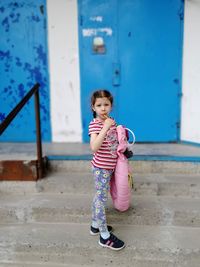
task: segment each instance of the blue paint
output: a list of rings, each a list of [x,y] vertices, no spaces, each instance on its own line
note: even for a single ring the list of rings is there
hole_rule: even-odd
[[[42,64],[45,65],[47,64],[47,56],[42,45],[37,46],[39,47],[35,47],[36,52],[38,56],[38,58],[41,62],[42,60]]]
[[[19,93],[18,94],[21,99],[24,97],[26,92],[23,84],[19,84],[18,87],[18,91]]]
[[[132,161],[167,161],[184,162],[194,162],[194,164],[196,164],[200,163],[200,157],[184,156],[170,156],[150,155],[137,155],[130,159]]]
[[[50,111],[49,84],[47,50],[46,15],[46,0],[23,0],[19,2],[10,0],[4,1],[0,1],[0,5],[1,19],[0,17],[1,31],[0,62],[0,77],[1,83],[0,92],[1,96],[0,100],[1,114],[8,115],[10,111],[14,108],[35,83],[39,82],[41,86],[39,91],[40,95],[41,117],[41,125],[42,139],[47,142],[51,140]],[[34,98],[32,98],[18,115],[12,123],[3,134],[0,138],[0,141],[21,142],[35,142],[36,138],[35,131],[35,123]],[[41,12],[41,5],[43,8],[43,15]]]
[[[1,6],[0,8],[0,12],[3,13],[5,10],[5,8]]]
[[[40,20],[39,16],[32,15],[31,19],[33,20],[31,21],[40,22]]]
[[[16,15],[14,13],[10,13],[10,17],[12,18]]]
[[[11,59],[10,52],[11,51],[0,51],[0,60],[3,60],[7,59],[7,60]]]
[[[16,57],[16,65],[20,67],[22,66],[22,61],[21,63],[20,58]]]
[[[182,144],[191,145],[196,147],[200,147],[200,143],[188,141],[182,140],[180,143]]]
[[[13,11],[17,10],[18,9],[23,8],[25,4],[23,2],[19,3],[15,2],[11,1],[13,2],[8,3],[8,8]],[[26,2],[27,6],[28,6],[32,3],[29,1]]]
[[[182,162],[192,162],[195,164],[199,164],[200,162],[200,157],[186,156],[173,156],[151,155],[134,155],[134,157],[130,158],[129,161],[159,161]],[[47,155],[47,159],[50,160],[71,160],[69,161],[78,160],[87,161],[92,159],[92,156],[90,155]]]
[[[8,17],[6,17],[2,22],[1,24],[4,28],[6,32],[8,32],[10,28]]]
[[[87,161],[92,159],[92,156],[90,155],[48,155],[47,158],[49,160],[77,160],[75,161],[80,160],[85,160]]]
[[[12,14],[12,19],[13,17],[12,23],[18,23],[20,19],[20,14],[18,13],[16,14]]]
[[[0,111],[0,122],[2,122],[6,117],[5,113],[1,113]]]
[[[92,92],[98,88],[105,88],[111,91],[114,96],[115,101],[112,114],[116,119],[118,124],[122,124],[133,130],[136,134],[137,142],[177,142],[180,138],[180,103],[182,80],[182,54],[183,32],[183,15],[184,6],[181,0],[152,1],[146,0],[112,0],[108,1],[104,0],[99,0],[95,1],[89,0],[79,0],[79,28],[81,83],[81,102],[83,133],[83,140],[88,143],[88,126],[89,122],[92,118],[90,108],[90,97]],[[103,37],[105,42],[106,50],[105,54],[96,54],[92,53],[92,44],[95,34],[87,35],[83,34],[85,29],[97,30],[108,28],[112,30],[112,34],[108,36],[105,32],[101,31],[96,35]],[[116,81],[115,70],[117,70],[111,66],[120,66],[119,73]],[[98,16],[102,17],[102,21],[91,19]]]

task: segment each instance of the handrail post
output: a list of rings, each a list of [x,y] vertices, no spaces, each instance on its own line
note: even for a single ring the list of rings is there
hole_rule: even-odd
[[[40,107],[39,98],[39,94],[38,90],[37,90],[34,95],[35,103],[36,126],[36,130],[37,146],[37,150],[38,168],[38,177],[39,179],[43,177],[43,170],[42,153],[41,135],[40,114]]]

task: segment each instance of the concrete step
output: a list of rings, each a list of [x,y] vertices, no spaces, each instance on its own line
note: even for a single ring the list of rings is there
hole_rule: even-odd
[[[133,263],[138,261],[160,263],[160,265],[153,264],[156,266],[189,266],[194,267],[199,266],[200,258],[200,239],[196,237],[200,236],[200,228],[176,227],[141,226],[123,225],[114,224],[115,234],[125,241],[126,248],[118,252],[103,248],[98,245],[98,237],[89,236],[89,225],[85,224],[46,224],[1,225],[0,230],[0,259],[1,264],[7,263],[24,262],[52,264],[58,265],[67,263],[72,265],[79,266],[140,266]],[[139,265],[142,266],[154,266],[152,264],[148,265]]]
[[[88,267],[88,266],[92,267],[115,266],[109,263],[104,263],[106,264],[97,263],[97,262],[93,264],[92,263],[88,265],[88,264],[79,263],[75,264],[73,263],[65,264],[67,263],[59,264],[55,263],[51,264],[47,263],[37,263],[33,264],[29,262],[25,261],[22,262],[17,263],[5,263],[1,264],[1,267],[80,267],[80,266],[84,267]],[[128,267],[133,267],[131,266],[138,267],[172,267],[176,266],[177,267],[183,267],[187,265],[180,265],[177,263],[176,262],[175,266],[173,262],[167,262],[167,260],[162,260],[156,259],[153,260],[149,259],[145,260],[141,259],[133,259],[132,262],[132,264],[128,263],[123,265],[120,264],[119,266]],[[199,263],[192,260],[192,267],[199,267]],[[196,264],[195,266],[194,263]]]
[[[197,259],[190,260],[182,263],[183,262],[179,263],[178,261],[170,261],[172,260],[152,259],[148,258],[143,260],[144,259],[133,258],[132,260],[132,264],[130,264],[130,262],[122,264],[118,264],[118,266],[129,267],[133,267],[131,266],[138,267],[187,267],[199,267],[199,263]],[[96,262],[88,264],[87,262],[86,264],[79,262],[81,263],[65,263],[61,264],[55,263],[52,264],[48,262],[49,263],[31,263],[23,260],[23,262],[14,263],[8,262],[10,263],[2,263],[0,266],[3,267],[81,267],[79,266],[86,267],[102,267],[107,266],[105,267],[112,266],[116,266],[112,263],[113,261],[111,260],[106,263]],[[187,265],[188,261],[190,263],[191,261],[192,265],[191,266]]]
[[[179,196],[200,197],[200,174],[172,174],[156,173],[150,174],[134,173],[134,194],[141,195],[148,195],[171,196]],[[39,180],[36,185],[38,192],[56,193],[65,194],[80,194],[86,194],[93,192],[94,188],[93,178],[91,172],[61,172],[57,173],[52,173],[45,179]]]
[[[63,223],[71,222],[78,223],[85,223],[90,222],[91,216],[91,211],[92,195],[66,195],[34,194],[36,195],[24,196],[20,196],[5,197],[0,199],[0,223],[38,223],[42,222]],[[114,209],[111,198],[109,198],[107,210],[107,218],[109,223],[114,223],[134,225],[168,225],[194,227],[200,227],[200,210],[199,199],[170,197],[142,196],[133,195],[131,206],[127,212],[120,212]]]
[[[93,192],[93,178],[91,172],[53,172],[48,175],[45,179],[38,180],[37,182],[26,182],[4,181],[0,181],[0,194],[3,195],[22,194],[22,195],[35,193],[40,192],[44,193],[65,194],[87,194]],[[134,173],[134,194],[139,195],[146,195],[169,196],[178,196],[191,197],[200,198],[200,174],[180,174],[158,173],[150,173],[145,174],[141,173]]]
[[[184,161],[184,158],[181,160],[174,158],[174,160],[171,158],[167,158],[158,156],[154,156],[154,158],[148,156],[138,160],[137,161],[136,157],[129,161],[130,166],[134,171],[136,173],[166,173],[173,174],[171,173],[178,174],[200,174],[200,160],[196,161],[194,157],[191,157],[190,160]],[[84,159],[86,160],[81,160],[81,156],[80,155],[76,156],[70,156],[68,157],[64,156],[62,161],[62,156],[58,156],[58,160],[54,160],[49,157],[48,165],[50,170],[58,172],[64,171],[75,172],[90,172],[91,168],[90,160]]]
[[[39,263],[33,263],[26,261],[20,262],[16,262],[16,261],[13,263],[9,262],[5,263],[6,262],[2,263],[0,261],[1,265],[0,266],[3,267],[64,267],[62,266],[68,267],[72,267],[72,265],[70,264],[60,264],[52,263],[54,264],[48,263],[44,263],[46,262],[41,263],[37,262]],[[81,265],[73,265],[74,267],[79,266],[83,266]]]

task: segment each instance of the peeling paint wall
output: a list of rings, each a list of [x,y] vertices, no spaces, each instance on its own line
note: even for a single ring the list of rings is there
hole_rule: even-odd
[[[48,39],[49,47],[50,69],[51,77],[50,75],[51,87],[51,111],[52,133],[52,141],[57,142],[82,142],[82,132],[80,108],[80,85],[79,62],[78,39],[78,29],[77,0],[57,0],[55,5],[55,0],[48,0]]]
[[[182,107],[181,130],[181,140],[200,143],[200,86],[200,54],[199,50],[200,44],[200,36],[199,32],[200,26],[200,1],[194,0],[186,1],[185,2],[184,34],[184,45],[183,68],[183,90]]]
[[[46,0],[24,0],[22,1],[0,0],[0,86],[0,123],[18,103],[36,82],[41,83],[40,92],[41,118],[42,124],[42,135],[43,141],[51,141],[49,106],[49,88],[47,52],[46,33]],[[0,141],[24,141],[35,141],[35,124],[34,103],[33,99],[31,99],[0,138]]]

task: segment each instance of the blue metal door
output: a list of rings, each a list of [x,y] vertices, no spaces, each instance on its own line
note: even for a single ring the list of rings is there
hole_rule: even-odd
[[[17,105],[36,82],[40,82],[40,87],[39,91],[40,95],[41,125],[42,141],[51,141],[50,113],[49,84],[47,55],[46,10],[46,0],[27,0],[19,1],[5,0],[7,1],[0,0],[0,20],[1,24],[0,28],[1,32],[0,43],[0,79],[1,83],[0,88],[0,124],[16,105]],[[34,142],[36,139],[36,132],[34,106],[34,98],[32,97],[1,136],[0,141],[7,142]]]
[[[183,26],[183,0],[178,0],[170,1],[126,0],[122,1],[116,0],[111,0],[107,1],[103,0],[94,1],[90,0],[79,0],[79,16],[81,71],[81,87],[83,134],[83,141],[88,142],[88,124],[91,119],[90,104],[90,96],[93,91],[98,88],[106,88],[112,92],[114,96],[115,102],[113,110],[113,115],[119,124],[125,125],[135,131],[138,142],[173,142],[179,139],[180,102],[181,88],[182,37]]]

